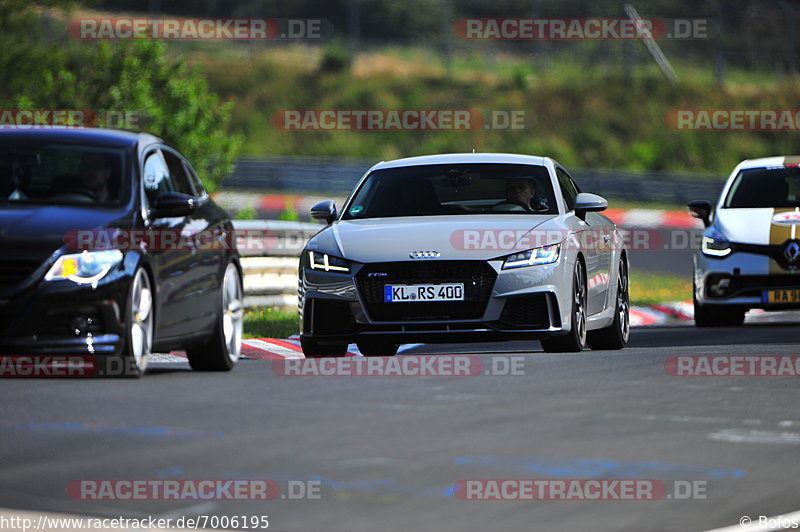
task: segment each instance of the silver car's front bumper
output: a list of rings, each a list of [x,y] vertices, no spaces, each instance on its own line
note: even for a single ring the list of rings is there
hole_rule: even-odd
[[[461,278],[430,279],[426,282],[460,282],[482,284],[486,298],[445,305],[446,309],[432,311],[429,303],[387,303],[376,300],[372,287],[392,283],[392,276],[403,276],[406,269],[419,267],[420,262],[357,265],[351,274],[305,270],[300,275],[299,294],[302,335],[322,343],[348,343],[371,339],[399,343],[472,341],[519,338],[539,338],[568,333],[570,325],[573,264],[563,261],[545,265],[503,270],[501,261],[452,261],[456,266],[468,263],[484,276],[473,276],[472,280]],[[467,286],[467,300],[470,293]]]

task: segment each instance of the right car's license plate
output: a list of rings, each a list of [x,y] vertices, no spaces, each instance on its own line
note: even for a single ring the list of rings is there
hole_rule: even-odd
[[[785,289],[781,290],[772,290],[764,291],[762,295],[762,301],[769,303],[787,304],[788,303],[800,303],[800,289]]]
[[[428,284],[406,285],[385,285],[384,290],[384,302],[395,302],[462,301],[464,300],[464,283],[449,283],[447,284]]]

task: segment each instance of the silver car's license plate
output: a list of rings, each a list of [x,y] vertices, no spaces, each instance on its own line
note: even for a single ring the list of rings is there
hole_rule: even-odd
[[[388,303],[393,302],[462,301],[464,300],[464,283],[449,283],[447,284],[426,284],[404,285],[385,285],[384,290],[384,301]]]

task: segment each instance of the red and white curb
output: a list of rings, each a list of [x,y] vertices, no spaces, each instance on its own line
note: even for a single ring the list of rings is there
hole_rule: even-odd
[[[692,217],[687,210],[632,209],[621,209],[609,208],[603,213],[611,219],[620,227],[633,228],[656,228],[689,229],[702,228],[702,222]]]
[[[630,309],[631,326],[651,326],[693,320],[693,304],[690,300],[680,302],[672,302],[643,306],[632,306]]]

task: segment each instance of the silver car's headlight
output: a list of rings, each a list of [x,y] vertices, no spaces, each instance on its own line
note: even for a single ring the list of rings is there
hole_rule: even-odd
[[[350,273],[350,269],[348,264],[344,259],[319,252],[310,251],[308,252],[309,260],[311,270],[336,271],[334,272]]]
[[[81,284],[89,284],[97,282],[122,261],[123,255],[120,250],[105,250],[101,251],[84,251],[78,254],[69,254],[60,256],[44,277],[45,281],[68,280]]]
[[[553,263],[557,261],[560,253],[561,244],[555,244],[547,246],[541,247],[509,255],[505,260],[502,269],[509,269],[535,265],[540,265]]]
[[[701,243],[701,250],[704,255],[716,257],[724,257],[732,252],[731,245],[720,233],[712,233],[707,236],[703,236]]]

